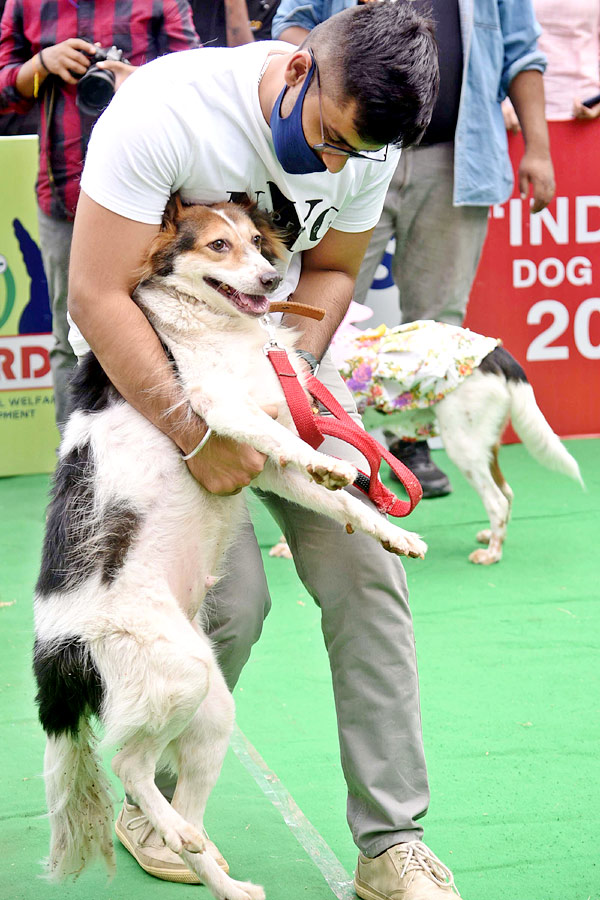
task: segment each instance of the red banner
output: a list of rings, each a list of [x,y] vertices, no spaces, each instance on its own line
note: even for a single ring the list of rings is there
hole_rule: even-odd
[[[466,326],[483,334],[498,337],[525,368],[541,409],[555,431],[562,437],[600,434],[600,122],[573,122],[549,123],[552,153],[557,185],[556,197],[547,209],[533,216],[529,211],[531,199],[521,201],[517,186],[509,202],[492,208],[488,235],[469,302]],[[521,136],[508,139],[515,172],[524,149]]]

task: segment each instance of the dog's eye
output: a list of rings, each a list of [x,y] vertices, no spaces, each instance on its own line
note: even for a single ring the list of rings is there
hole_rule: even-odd
[[[262,236],[259,234],[253,236],[252,241],[253,245],[259,249],[261,248],[262,244]]]
[[[224,252],[229,249],[228,244],[224,239],[218,239],[208,244],[209,248],[219,253]]]

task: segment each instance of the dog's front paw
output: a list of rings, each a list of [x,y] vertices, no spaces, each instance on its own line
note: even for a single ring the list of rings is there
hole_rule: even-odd
[[[387,550],[398,555],[406,556],[423,559],[427,550],[427,544],[415,533],[409,532],[394,526],[393,534],[387,534],[381,541],[382,546]]]
[[[181,827],[170,829],[163,836],[166,846],[178,855],[184,850],[186,850],[191,853],[203,853],[206,848],[206,839],[200,831],[188,823]]]
[[[308,465],[307,470],[315,482],[325,487],[330,490],[337,490],[353,483],[357,475],[357,471],[355,467],[344,461],[326,457],[323,457],[323,462]]]
[[[491,529],[483,529],[477,533],[476,537],[477,543],[488,544],[491,542],[492,533]]]

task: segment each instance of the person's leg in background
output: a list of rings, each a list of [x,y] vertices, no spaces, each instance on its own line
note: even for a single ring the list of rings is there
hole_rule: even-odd
[[[54,345],[50,352],[50,362],[52,373],[55,403],[55,421],[61,433],[69,411],[69,393],[68,384],[73,370],[77,363],[77,358],[72,349],[68,339],[67,305],[69,260],[73,228],[73,224],[69,221],[51,218],[38,208],[39,240],[50,299]]]
[[[408,149],[404,155],[410,158],[409,173],[404,183],[398,206],[397,244],[392,265],[392,274],[399,289],[402,322],[429,319],[462,326],[471,289],[487,232],[489,207],[453,206],[454,172],[454,144],[451,142]]]
[[[392,273],[399,290],[402,322],[431,319],[459,326],[463,323],[470,292],[483,247],[488,225],[488,207],[453,206],[454,172],[454,143],[450,142],[408,149],[402,156],[406,156],[407,174],[398,197],[395,252],[392,264]],[[426,441],[403,440],[403,436],[388,432],[386,436],[391,452],[414,472],[422,485],[424,498],[443,496],[452,491],[448,477],[434,464]]]
[[[377,269],[380,264],[390,239],[395,236],[397,221],[398,194],[406,176],[406,163],[405,154],[403,153],[389,185],[380,219],[374,229],[356,280],[353,297],[356,303],[366,304],[367,295],[375,277]],[[391,325],[397,323],[387,323]]]

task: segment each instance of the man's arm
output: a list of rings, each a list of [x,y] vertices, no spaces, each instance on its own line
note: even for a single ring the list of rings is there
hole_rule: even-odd
[[[293,300],[326,309],[326,317],[320,322],[304,317],[285,315],[284,324],[292,326],[302,333],[297,345],[315,355],[316,359],[321,359],[347,310],[353,295],[355,280],[370,239],[372,231],[351,233],[330,229],[317,246],[303,252],[301,277],[293,296]]]
[[[525,152],[520,164],[518,176],[520,193],[523,198],[529,194],[530,185],[533,190],[533,212],[539,212],[553,199],[555,187],[553,169],[550,155],[548,131],[545,116],[545,105],[542,75],[547,65],[547,59],[536,44],[541,30],[536,20],[532,0],[498,0],[498,8],[504,47],[504,54],[500,87],[501,93],[508,95],[514,107],[525,142]]]
[[[532,212],[539,212],[551,202],[555,192],[554,172],[551,158],[547,123],[545,117],[545,103],[542,73],[536,70],[522,70],[512,80],[509,87],[509,96],[519,120],[525,143],[525,151],[519,166],[519,189],[522,197],[528,196],[530,185],[533,192],[533,201]]]
[[[254,35],[250,27],[248,10],[246,0],[224,0],[227,46],[232,47],[240,46],[254,41]]]
[[[331,3],[326,0],[281,0],[273,20],[271,31],[273,39],[285,41],[299,45],[310,31],[318,24],[324,21],[331,13]],[[347,5],[353,5],[352,0],[348,0]]]
[[[72,244],[69,278],[69,311],[112,382],[126,400],[173,440],[184,453],[190,452],[200,441],[206,430],[204,422],[194,414],[190,414],[187,404],[174,409],[184,398],[157,336],[144,315],[130,297],[135,285],[135,276],[159,227],[133,221],[106,210],[82,192],[78,204]],[[231,494],[247,484],[263,469],[265,457],[250,447],[213,435],[199,454],[188,461],[188,467],[196,479],[214,494]]]
[[[282,31],[278,39],[298,46],[301,45],[309,33],[309,31],[299,26],[289,26]]]

